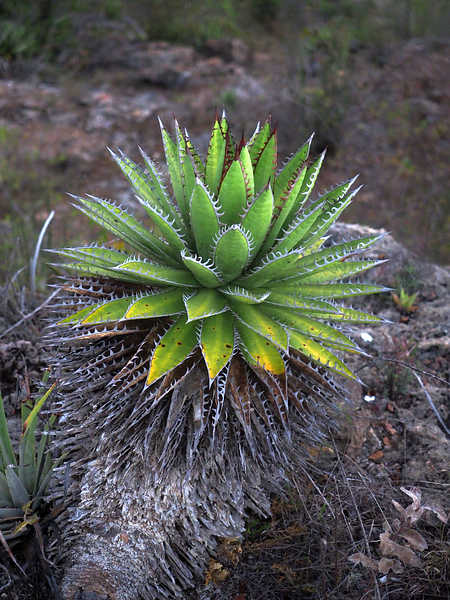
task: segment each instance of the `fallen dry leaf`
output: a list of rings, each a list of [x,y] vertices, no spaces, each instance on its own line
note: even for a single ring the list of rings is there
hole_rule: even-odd
[[[378,570],[378,561],[368,557],[364,553],[358,552],[348,557],[349,561],[355,564],[362,564],[364,567],[376,570]]]
[[[421,567],[422,563],[415,553],[409,548],[400,545],[391,540],[389,532],[380,533],[380,551],[383,556],[387,556],[399,558],[405,565],[416,567]]]
[[[424,509],[433,512],[437,516],[439,520],[445,524],[448,522],[448,516],[445,512],[443,508],[438,503],[434,502],[430,504],[428,504],[423,506]]]
[[[400,490],[407,495],[413,500],[412,507],[413,505],[414,510],[416,510],[420,507],[421,499],[421,490],[418,488],[412,488],[409,490],[403,487],[400,487]]]
[[[428,546],[426,541],[420,533],[410,528],[403,527],[398,531],[398,535],[405,539],[413,548],[419,551],[427,550]]]
[[[401,491],[408,495],[413,500],[411,504],[405,509],[397,502],[393,499],[392,502],[395,508],[399,511],[402,516],[402,520],[410,525],[412,525],[418,521],[421,517],[425,509],[426,508],[420,505],[421,499],[421,491],[417,488],[413,488],[410,490],[400,487]]]
[[[394,573],[398,574],[403,573],[404,569],[400,562],[394,559],[386,558],[384,557],[379,560],[378,565],[378,570],[383,574],[387,574],[391,569]]]

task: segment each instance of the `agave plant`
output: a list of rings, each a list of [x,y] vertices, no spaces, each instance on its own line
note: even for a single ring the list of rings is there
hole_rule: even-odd
[[[353,323],[377,323],[380,319],[338,301],[386,289],[369,283],[343,282],[383,262],[360,258],[379,238],[379,234],[327,246],[327,230],[357,194],[354,177],[313,200],[309,199],[326,153],[309,162],[311,138],[277,171],[277,135],[269,120],[248,139],[234,143],[225,114],[215,119],[204,163],[188,135],[175,120],[175,138],[160,124],[169,180],[167,188],[155,163],[141,150],[144,166],[139,166],[120,152],[109,151],[131,184],[151,223],[145,224],[113,202],[91,196],[74,198],[77,209],[119,239],[117,243],[60,249],[64,270],[75,272],[63,285],[55,309],[60,315],[53,337],[57,349],[55,367],[64,371],[66,392],[59,405],[71,426],[66,442],[72,449],[84,447],[84,464],[101,455],[102,468],[90,477],[91,499],[104,495],[111,476],[129,486],[128,474],[151,470],[151,487],[159,489],[158,506],[167,502],[164,485],[174,485],[174,468],[181,481],[196,479],[197,508],[190,508],[191,533],[187,532],[181,560],[175,560],[167,549],[164,554],[170,566],[165,569],[153,599],[165,589],[187,586],[186,561],[192,571],[211,534],[224,535],[239,531],[245,506],[266,512],[270,510],[267,496],[259,491],[289,479],[289,470],[299,465],[308,445],[321,440],[329,416],[344,393],[330,374],[356,378],[339,354],[361,351],[343,327]],[[220,502],[235,507],[240,492],[240,507],[233,521],[215,513]],[[226,465],[227,479],[214,489],[213,480]],[[167,537],[172,524],[160,525],[161,537]],[[191,517],[202,505],[209,517]],[[84,496],[86,515],[94,510]],[[199,541],[199,522],[204,531]]]
[[[45,402],[57,384],[53,384],[31,407],[24,403],[21,410],[22,432],[19,443],[18,457],[12,446],[2,399],[0,394],[0,536],[5,540],[12,540],[26,533],[29,527],[39,522],[39,511],[56,463],[52,459],[47,450],[49,431],[55,420],[55,416],[51,416],[40,437],[39,444],[36,446],[36,437],[37,417]]]

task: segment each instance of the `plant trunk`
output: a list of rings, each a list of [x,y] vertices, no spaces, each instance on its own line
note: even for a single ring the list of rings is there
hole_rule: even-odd
[[[244,512],[248,506],[266,516],[271,510],[257,470],[250,470],[244,481],[230,463],[222,462],[206,457],[189,475],[174,467],[161,485],[153,473],[136,466],[122,476],[113,479],[104,475],[107,469],[104,457],[100,456],[90,464],[82,482],[80,503],[74,514],[71,534],[77,540],[69,552],[63,587],[64,599],[71,600],[94,597],[115,600],[147,600],[161,598],[186,598],[186,590],[201,587],[209,559],[214,553],[218,538],[240,537],[244,528]]]

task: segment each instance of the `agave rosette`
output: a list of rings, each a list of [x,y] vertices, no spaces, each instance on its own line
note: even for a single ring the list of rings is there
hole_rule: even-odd
[[[335,389],[327,374],[328,370],[353,379],[354,375],[342,360],[341,351],[359,352],[357,344],[341,329],[348,323],[376,323],[381,319],[336,301],[386,289],[369,283],[345,282],[382,262],[359,257],[381,237],[374,235],[325,247],[327,230],[357,194],[353,178],[311,201],[310,197],[324,158],[324,152],[314,161],[308,161],[311,138],[277,171],[277,136],[268,119],[249,140],[234,144],[225,115],[215,119],[204,163],[187,135],[176,122],[174,140],[161,123],[162,137],[171,190],[170,194],[154,162],[141,150],[145,167],[139,166],[121,153],[110,153],[128,179],[152,223],[150,228],[110,201],[94,197],[76,197],[76,206],[86,215],[124,242],[128,251],[100,245],[63,249],[57,252],[68,259],[63,268],[77,272],[63,287],[65,295],[57,308],[67,315],[57,324],[70,328],[66,340],[103,344],[102,351],[83,367],[104,377],[103,366],[108,365],[108,382],[123,395],[140,385],[140,397],[150,398],[153,406],[194,368],[203,373],[192,411],[193,422],[204,428],[209,414],[215,423],[226,396],[247,432],[256,421],[267,424],[275,419],[288,424],[290,409],[299,408],[303,397]],[[166,419],[175,418],[169,408]]]

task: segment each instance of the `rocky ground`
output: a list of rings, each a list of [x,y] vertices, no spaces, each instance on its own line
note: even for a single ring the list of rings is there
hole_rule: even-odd
[[[359,70],[358,100],[347,114],[341,142],[335,147],[320,184],[322,189],[360,169],[366,187],[354,214],[358,221],[395,230],[375,247],[376,256],[390,259],[371,276],[381,283],[417,295],[410,312],[389,294],[364,301],[366,308],[388,319],[391,323],[359,332],[361,346],[370,356],[352,359],[365,386],[351,386],[352,407],[344,407],[341,431],[329,445],[312,453],[311,481],[273,501],[273,518],[264,522],[250,516],[245,542],[224,540],[207,574],[204,598],[263,599],[447,598],[450,572],[446,522],[450,484],[448,478],[449,438],[449,270],[424,261],[426,252],[446,262],[444,245],[445,205],[435,200],[434,211],[415,190],[419,184],[434,200],[443,194],[449,88],[443,73],[448,66],[447,46],[405,45],[385,65]],[[5,214],[18,206],[42,223],[64,191],[108,196],[134,205],[125,181],[119,177],[103,148],[118,146],[135,158],[138,143],[157,159],[162,155],[156,114],[168,123],[174,112],[204,151],[207,144],[205,133],[216,108],[228,103],[234,123],[248,129],[270,110],[278,121],[282,156],[310,132],[295,119],[295,102],[286,81],[289,60],[274,69],[271,53],[251,51],[242,42],[212,43],[201,51],[162,43],[126,42],[112,39],[97,46],[92,39],[64,59],[65,77],[37,64],[14,68],[5,64],[0,86],[1,177],[5,184],[0,209],[0,231],[9,236],[12,226]],[[41,303],[45,296],[34,296],[12,280],[15,270],[2,269],[5,276],[0,311],[0,385],[11,425],[17,418],[21,400],[46,368],[44,351],[39,341],[44,324],[41,312],[11,328]],[[51,567],[29,543],[18,552],[30,578],[23,580],[4,554],[0,563],[0,599],[58,597],[57,582],[62,567],[56,557],[59,536],[50,528],[46,534],[57,566]],[[97,235],[61,200],[52,226],[54,246],[71,240],[86,241]],[[416,125],[422,123],[422,146],[402,119],[402,106],[417,112]],[[363,226],[336,226],[335,237],[367,232]],[[38,187],[29,187],[25,175],[38,170]],[[417,206],[405,216],[401,205],[414,196]],[[36,188],[49,196],[49,204],[35,197]],[[428,238],[439,235],[439,248]]]

